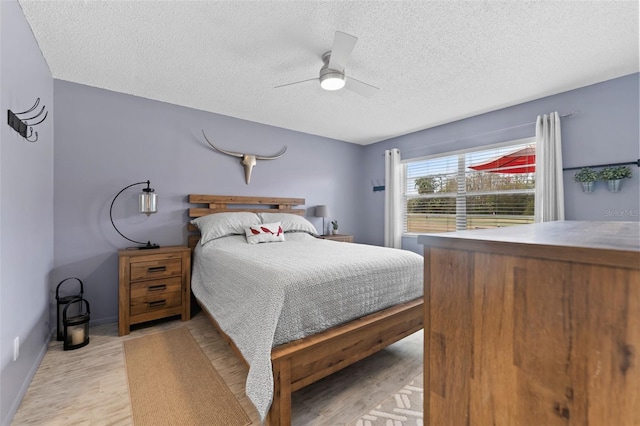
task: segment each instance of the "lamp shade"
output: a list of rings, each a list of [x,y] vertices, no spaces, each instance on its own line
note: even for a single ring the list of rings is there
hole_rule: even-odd
[[[328,207],[325,205],[317,205],[315,209],[315,216],[318,217],[329,217],[330,215]]]
[[[152,188],[144,188],[139,194],[139,212],[148,215],[152,214],[157,212],[157,195]]]

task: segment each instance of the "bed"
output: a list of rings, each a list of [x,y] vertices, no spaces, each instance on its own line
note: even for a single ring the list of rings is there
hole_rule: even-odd
[[[234,351],[249,368],[246,387],[247,395],[268,425],[291,425],[291,393],[374,353],[423,328],[422,257],[414,253],[365,245],[338,242],[314,238],[315,229],[304,217],[304,210],[295,208],[306,203],[300,198],[227,196],[190,194],[188,201],[196,206],[189,208],[190,225],[189,246],[194,249],[192,279],[192,290],[199,304]]]

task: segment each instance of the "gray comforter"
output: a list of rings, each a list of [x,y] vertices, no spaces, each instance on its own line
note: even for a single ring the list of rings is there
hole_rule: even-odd
[[[270,356],[272,347],[319,332],[328,328],[399,303],[414,299],[423,295],[423,257],[411,252],[374,246],[337,242],[319,239],[303,233],[286,233],[285,241],[250,245],[244,236],[235,235],[221,238],[195,248],[191,290],[200,302],[216,320],[227,335],[231,337],[250,366],[246,386],[247,395],[256,407],[262,419],[266,416],[273,397],[273,381]]]

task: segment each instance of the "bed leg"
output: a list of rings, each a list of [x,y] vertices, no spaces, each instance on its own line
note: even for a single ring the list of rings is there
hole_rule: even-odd
[[[273,401],[268,414],[266,424],[270,426],[290,426],[291,422],[291,380],[290,361],[287,359],[273,362],[274,386],[274,392]]]

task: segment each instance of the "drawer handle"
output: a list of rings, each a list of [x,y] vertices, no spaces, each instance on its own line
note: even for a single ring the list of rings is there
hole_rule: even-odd
[[[166,270],[166,266],[159,266],[155,267],[149,267],[148,269],[148,273],[161,272],[167,271]]]
[[[156,301],[148,302],[148,306],[151,308],[152,307],[164,306],[166,304],[166,300],[158,300],[160,301]]]
[[[162,285],[158,285],[150,286],[148,287],[148,291],[159,291],[164,290],[167,288],[166,284],[160,284]]]

